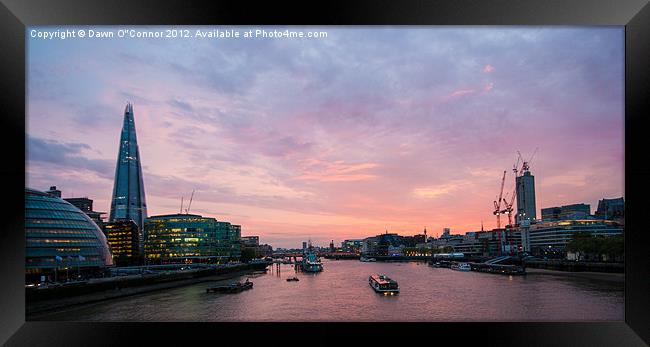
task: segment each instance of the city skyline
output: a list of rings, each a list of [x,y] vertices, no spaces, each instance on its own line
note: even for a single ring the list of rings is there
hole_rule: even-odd
[[[518,149],[526,157],[539,148],[530,169],[536,180],[537,209],[583,202],[595,209],[598,199],[623,196],[623,30],[619,28],[533,28],[484,28],[328,29],[328,39],[303,40],[162,41],[158,40],[56,41],[28,40],[27,187],[42,190],[56,184],[66,197],[85,195],[95,200],[95,210],[109,212],[123,107],[127,101],[133,101],[149,215],[178,213],[181,199],[196,190],[191,212],[242,225],[242,235],[259,235],[262,242],[278,247],[295,248],[309,238],[318,244],[377,235],[386,231],[410,235],[420,233],[426,225],[429,236],[439,235],[446,226],[455,234],[496,227],[491,205],[498,193],[502,171],[508,171],[504,193],[511,193],[515,182],[511,172]]]

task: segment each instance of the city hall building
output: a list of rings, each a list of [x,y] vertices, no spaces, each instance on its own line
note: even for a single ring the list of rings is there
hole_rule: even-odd
[[[25,187],[25,224],[26,246],[26,281],[30,283],[41,282],[43,278],[47,281],[60,281],[78,276],[95,275],[102,272],[106,267],[114,265],[105,236],[99,226],[87,215],[78,208],[57,196]]]
[[[241,227],[227,222],[218,221],[214,218],[191,214],[174,214],[168,215],[153,216],[146,219],[144,225],[144,248],[145,264],[190,263],[222,263],[239,259],[241,255]]]

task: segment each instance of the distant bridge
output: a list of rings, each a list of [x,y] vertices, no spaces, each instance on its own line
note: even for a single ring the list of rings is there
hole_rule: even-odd
[[[291,258],[298,257],[302,258],[303,254],[304,253],[274,253],[271,257],[275,259]]]
[[[330,258],[357,258],[360,256],[355,253],[351,252],[315,252],[319,257]],[[290,258],[303,258],[303,252],[284,252],[282,253],[274,253],[271,257],[275,259]]]

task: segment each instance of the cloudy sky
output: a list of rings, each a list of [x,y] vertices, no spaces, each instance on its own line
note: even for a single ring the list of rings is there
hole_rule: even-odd
[[[109,212],[123,111],[127,101],[133,102],[149,215],[178,213],[182,195],[186,201],[195,188],[191,212],[242,225],[242,235],[260,235],[260,241],[278,247],[298,247],[309,237],[318,245],[374,235],[386,230],[412,236],[426,227],[430,235],[439,235],[445,226],[458,233],[497,226],[492,211],[503,171],[508,170],[504,195],[511,194],[515,182],[511,170],[519,151],[527,158],[538,148],[530,167],[536,181],[538,218],[540,208],[582,202],[596,208],[598,199],[624,196],[624,32],[622,27],[579,28],[565,27],[394,27],[320,28],[292,27],[295,31],[327,30],[327,39],[74,39],[58,40],[28,39],[28,89],[26,186],[44,191],[56,184],[65,197],[87,196],[95,201],[95,210]]]

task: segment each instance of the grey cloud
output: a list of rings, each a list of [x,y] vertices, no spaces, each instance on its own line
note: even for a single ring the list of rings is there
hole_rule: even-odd
[[[290,136],[286,136],[281,138],[268,141],[262,144],[261,148],[261,152],[269,156],[280,157],[296,153],[307,152],[312,148],[313,144],[309,142],[303,142],[296,139]]]
[[[122,91],[118,94],[125,98],[125,102],[127,101],[132,102],[136,104],[150,105],[155,103],[152,100],[145,98],[137,94],[125,91]],[[136,111],[134,110],[134,112],[138,112]]]
[[[177,99],[173,99],[173,100],[168,101],[168,104],[179,109],[183,111],[189,112],[193,112],[194,110],[191,104],[188,103]]]
[[[84,106],[78,108],[73,117],[73,120],[81,127],[86,129],[89,128],[99,128],[110,123],[116,119],[121,119],[121,116],[119,108],[111,107],[101,104],[93,104]]]
[[[107,160],[99,159],[89,159],[82,154],[82,151],[92,149],[89,145],[81,143],[66,143],[29,136],[27,141],[26,150],[26,158],[30,161],[49,163],[68,168],[72,168],[89,170],[95,172],[101,177],[108,179],[113,179],[114,163]]]
[[[144,176],[143,179],[147,188],[147,194],[163,197],[172,198],[179,197],[191,194],[192,190],[201,191],[207,191],[212,189],[210,185],[201,182],[188,180],[173,176],[165,176],[159,175],[149,172],[144,172]]]

